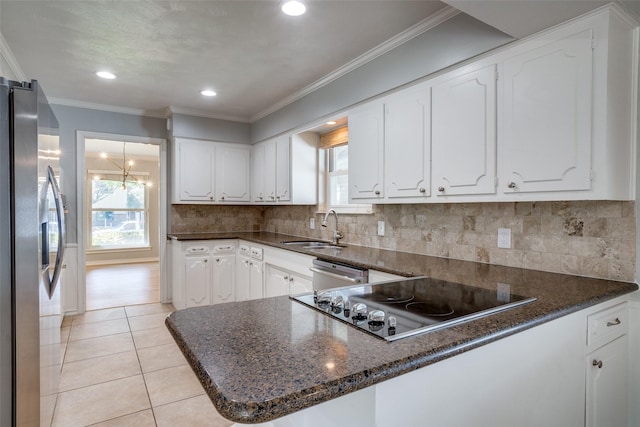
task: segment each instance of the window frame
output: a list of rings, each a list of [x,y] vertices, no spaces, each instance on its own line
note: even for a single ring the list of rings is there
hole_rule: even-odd
[[[86,224],[86,253],[110,253],[132,251],[151,250],[149,223],[149,205],[150,191],[148,186],[144,185],[144,208],[102,208],[94,209],[92,205],[92,176],[96,175],[100,176],[102,180],[114,181],[121,182],[120,171],[106,170],[88,170],[86,182],[87,219]],[[103,246],[97,246],[92,244],[93,238],[93,228],[92,217],[94,212],[142,212],[144,216],[144,226],[143,224],[144,240],[143,244],[130,244]],[[150,175],[150,172],[128,172],[131,177],[144,177],[147,182]]]
[[[373,204],[355,204],[349,203],[346,205],[334,205],[330,204],[332,191],[331,185],[331,177],[336,176],[341,176],[346,175],[348,178],[348,168],[337,171],[332,171],[333,153],[333,149],[349,145],[348,143],[338,144],[333,146],[319,149],[321,161],[320,163],[322,170],[320,175],[324,175],[322,181],[324,187],[320,193],[324,198],[320,204],[318,213],[325,213],[330,209],[334,209],[337,213],[350,214],[373,214]],[[347,184],[347,194],[349,189]]]

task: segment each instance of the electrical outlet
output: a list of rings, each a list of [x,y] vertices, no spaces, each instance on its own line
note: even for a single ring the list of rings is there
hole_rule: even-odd
[[[505,228],[499,228],[498,230],[498,234],[497,247],[499,248],[503,248],[510,249],[511,247],[511,229]]]
[[[385,222],[383,221],[378,221],[377,232],[378,236],[384,236],[385,234]]]
[[[310,218],[309,223],[309,228],[313,230],[314,228],[315,230],[315,218]]]

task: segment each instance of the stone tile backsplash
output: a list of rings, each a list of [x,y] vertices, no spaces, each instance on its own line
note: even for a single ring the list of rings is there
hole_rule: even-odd
[[[634,202],[608,201],[563,202],[471,203],[449,204],[373,205],[373,214],[365,215],[339,214],[339,228],[345,235],[343,243],[485,263],[633,282],[635,275],[636,232]],[[172,205],[172,232],[229,231],[253,231],[260,230],[330,240],[334,222],[330,217],[328,229],[319,226],[324,215],[318,214],[316,206],[228,206]],[[497,249],[497,228],[511,228],[512,249]],[[385,221],[385,236],[377,236],[377,221]],[[309,218],[316,218],[316,230],[309,229]]]
[[[573,201],[567,202],[469,203],[451,204],[374,205],[372,215],[339,215],[339,228],[345,234],[344,243],[485,263],[633,282],[635,275],[636,231],[634,202],[608,201]],[[301,206],[281,207],[266,208],[264,230],[331,240],[334,219],[330,217],[328,230],[319,226],[323,215],[315,213],[316,207]],[[497,249],[497,228],[511,228],[512,249]],[[385,237],[377,236],[377,221],[385,221]],[[316,218],[316,230],[309,230],[310,217]]]

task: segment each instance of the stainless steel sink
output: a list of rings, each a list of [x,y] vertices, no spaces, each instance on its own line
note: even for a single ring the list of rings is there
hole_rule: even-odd
[[[331,243],[323,241],[318,241],[308,240],[304,241],[289,241],[281,242],[285,245],[292,246],[299,246],[305,249],[341,249],[344,247],[339,245],[335,245]]]

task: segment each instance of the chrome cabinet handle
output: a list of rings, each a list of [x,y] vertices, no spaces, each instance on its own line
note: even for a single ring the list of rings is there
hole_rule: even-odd
[[[592,366],[597,366],[600,370],[603,366],[603,362],[601,360],[599,361],[595,359],[594,359],[592,363]]]
[[[514,182],[509,182],[507,186],[508,188],[513,189],[517,187],[516,183]]]
[[[445,188],[441,186],[439,188],[438,186],[438,191],[440,192],[444,192],[445,190]]]
[[[615,320],[611,322],[607,322],[606,326],[608,327],[620,325],[621,324],[621,320],[618,318],[615,319]]]

